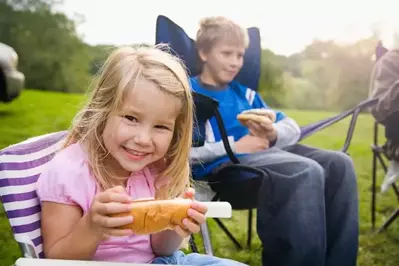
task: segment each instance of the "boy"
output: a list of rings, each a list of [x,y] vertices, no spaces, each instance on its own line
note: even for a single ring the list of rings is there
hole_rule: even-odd
[[[248,42],[247,32],[235,23],[223,17],[211,17],[202,20],[197,34],[196,43],[202,65],[201,75],[191,79],[192,90],[219,100],[219,109],[229,136],[229,141],[235,153],[240,155],[240,162],[252,166],[266,170],[270,176],[270,181],[265,181],[261,187],[257,218],[257,231],[263,245],[262,261],[263,265],[318,266],[329,265],[356,266],[358,240],[358,206],[356,176],[351,159],[345,154],[338,152],[321,150],[297,144],[300,134],[300,128],[294,120],[281,112],[276,112],[276,122],[259,125],[248,122],[244,127],[235,117],[244,110],[255,108],[269,108],[255,91],[233,81],[243,65],[243,58]],[[227,161],[225,152],[215,120],[211,119],[206,126],[206,146],[192,148],[191,157],[197,177],[201,177]],[[273,182],[273,192],[268,194],[268,182]]]

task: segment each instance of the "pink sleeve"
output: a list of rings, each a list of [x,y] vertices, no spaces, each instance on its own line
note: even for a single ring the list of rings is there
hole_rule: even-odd
[[[37,184],[36,191],[40,201],[47,201],[72,205],[78,205],[84,209],[87,207],[87,183],[88,177],[86,175],[85,167],[86,165],[77,161],[73,161],[61,152],[54,157],[45,167],[45,168],[39,177]]]

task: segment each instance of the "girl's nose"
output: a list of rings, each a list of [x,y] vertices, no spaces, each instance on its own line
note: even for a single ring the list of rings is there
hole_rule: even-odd
[[[151,139],[150,134],[151,133],[146,130],[141,130],[140,132],[136,132],[138,133],[134,136],[134,140],[137,144],[142,145],[147,145],[149,144]]]

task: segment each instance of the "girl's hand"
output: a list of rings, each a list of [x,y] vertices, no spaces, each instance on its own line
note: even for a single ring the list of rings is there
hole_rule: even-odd
[[[184,228],[182,227],[177,225],[175,228],[176,233],[180,236],[184,238],[185,238],[192,234],[193,233],[198,233],[200,229],[200,225],[204,223],[205,223],[206,219],[205,215],[207,211],[207,207],[206,205],[202,203],[197,201],[193,201],[190,208],[188,209],[188,213],[189,219],[184,219],[183,222]],[[188,199],[194,199],[195,190],[191,188],[185,192],[184,193],[182,197]]]
[[[110,235],[115,236],[123,236],[133,234],[132,230],[118,229],[114,229],[116,227],[128,224],[134,221],[133,220],[132,216],[118,217],[109,217],[108,214],[114,213],[129,212],[131,208],[130,209],[130,204],[132,201],[131,197],[126,193],[125,189],[121,186],[116,186],[98,194],[95,196],[90,209],[87,218],[89,219],[90,227],[96,231],[104,236]]]

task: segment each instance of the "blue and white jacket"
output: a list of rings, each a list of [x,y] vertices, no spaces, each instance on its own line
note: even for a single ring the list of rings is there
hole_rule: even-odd
[[[224,90],[210,90],[201,86],[197,78],[190,78],[192,91],[205,95],[218,101],[219,103],[219,110],[225,125],[230,145],[235,153],[235,142],[245,135],[249,134],[248,128],[242,125],[236,118],[238,114],[245,110],[256,108],[269,108],[256,91],[246,87],[235,81],[231,82]],[[216,119],[214,117],[205,122],[205,143],[203,147],[192,147],[190,157],[194,174],[198,179],[208,174],[216,167],[229,160],[222,142],[221,135],[217,125]],[[276,110],[276,122],[273,124],[277,132],[277,140],[273,147],[283,148],[295,144],[298,140],[300,136],[300,128],[294,120],[288,117],[282,112]],[[244,154],[235,154],[239,157]]]

